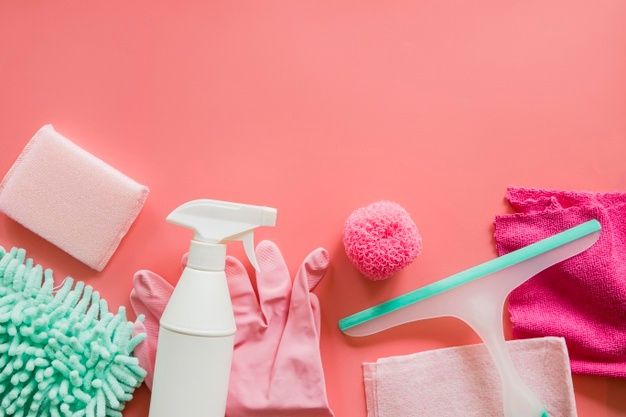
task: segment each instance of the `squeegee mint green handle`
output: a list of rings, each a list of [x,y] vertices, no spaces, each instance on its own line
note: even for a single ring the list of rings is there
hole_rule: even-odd
[[[469,282],[495,273],[573,242],[601,230],[601,224],[594,219],[512,252],[468,269],[390,300],[341,319],[339,323],[340,330],[344,331],[379,317],[393,312],[418,302],[450,290]]]

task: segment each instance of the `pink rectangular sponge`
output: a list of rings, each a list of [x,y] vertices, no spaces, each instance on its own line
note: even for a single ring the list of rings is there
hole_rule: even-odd
[[[104,268],[143,206],[149,191],[147,187],[138,183],[78,146],[54,130],[53,125],[45,125],[31,139],[0,184],[0,211],[94,269],[100,271]]]

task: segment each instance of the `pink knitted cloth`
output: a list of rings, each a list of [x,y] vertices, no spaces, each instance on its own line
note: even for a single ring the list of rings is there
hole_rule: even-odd
[[[561,336],[566,339],[573,373],[621,377],[626,377],[626,193],[591,193],[508,188],[506,198],[515,210],[515,214],[497,216],[495,220],[495,236],[498,253],[502,255],[586,221],[595,218],[602,224],[602,233],[597,243],[586,251],[546,270],[526,282],[512,292],[509,298],[509,308],[515,337],[524,338],[543,336]]]
[[[503,407],[501,381],[484,344],[439,349],[421,352],[415,354],[378,359],[375,363],[363,363],[365,392],[368,417],[503,417]],[[563,339],[551,337],[534,339],[509,341],[506,345],[522,379],[540,398],[552,417],[577,417],[576,406],[567,352]]]

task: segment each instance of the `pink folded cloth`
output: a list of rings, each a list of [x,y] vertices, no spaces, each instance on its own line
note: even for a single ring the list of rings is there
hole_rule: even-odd
[[[586,251],[546,270],[529,280],[511,293],[509,300],[509,308],[515,337],[522,338],[553,335],[565,337],[568,347],[573,373],[620,377],[626,377],[626,193],[590,193],[509,188],[506,197],[517,213],[508,215],[497,216],[495,220],[495,237],[498,254],[502,255],[593,218],[599,220],[603,228],[598,242]]]
[[[148,193],[148,189],[81,148],[54,130],[53,125],[44,125],[32,138],[0,184],[0,210],[16,221],[94,269],[101,271],[105,266],[142,208]]]
[[[434,350],[409,355],[379,359],[374,363],[363,364],[368,417],[502,417],[502,396],[500,379],[485,346],[475,345]],[[506,342],[513,360],[523,379],[543,401],[551,417],[576,417],[576,411],[573,387],[565,343],[562,338],[551,337]]]

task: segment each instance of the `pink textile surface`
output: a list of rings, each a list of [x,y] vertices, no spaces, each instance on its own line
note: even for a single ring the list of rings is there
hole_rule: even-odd
[[[506,198],[517,213],[495,217],[495,236],[498,253],[501,255],[593,218],[599,220],[603,228],[598,242],[586,251],[547,269],[523,284],[511,293],[508,301],[514,336],[524,338],[542,336],[560,336],[566,338],[573,373],[626,378],[626,193],[597,193],[539,190],[510,187],[507,191]]]
[[[378,359],[375,363],[363,363],[368,417],[502,417],[502,400],[500,379],[485,346],[479,344],[461,347],[438,349],[409,355]],[[562,338],[549,337],[507,342],[507,347],[522,379],[539,395],[551,417],[577,417],[572,381],[565,342]]]

